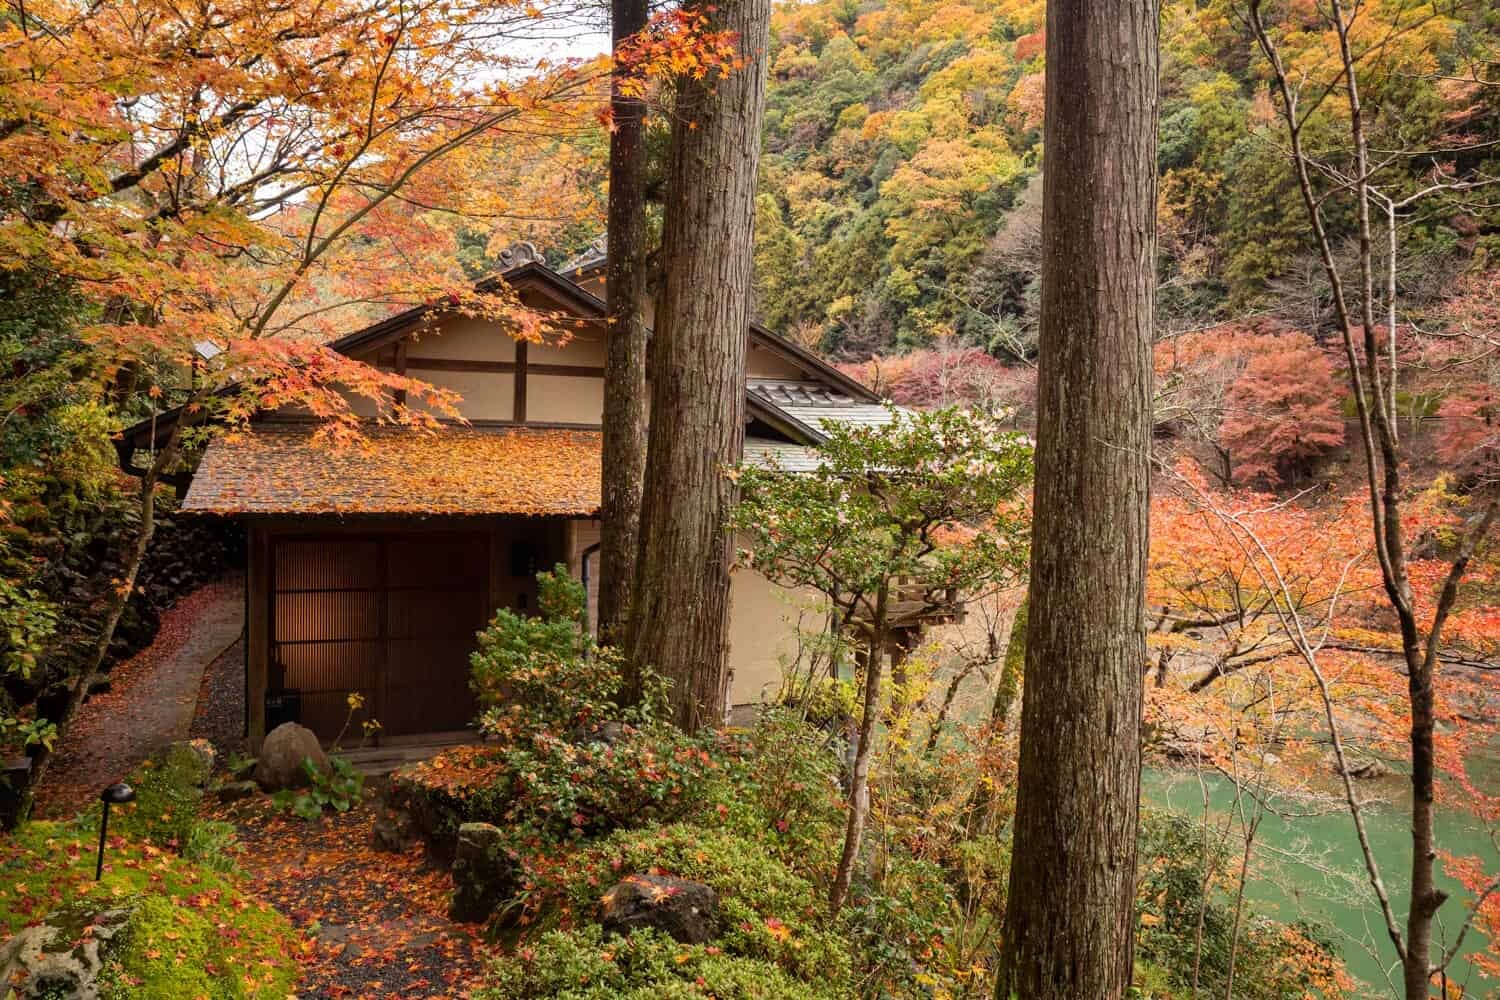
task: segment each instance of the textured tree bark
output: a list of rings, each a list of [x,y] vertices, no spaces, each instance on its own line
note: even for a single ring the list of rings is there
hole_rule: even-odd
[[[836,916],[847,901],[868,818],[870,797],[868,777],[879,710],[880,694],[887,636],[885,622],[889,599],[888,587],[882,586],[878,594],[872,627],[865,653],[865,671],[861,714],[854,743],[854,756],[850,776],[850,801],[846,819],[845,838],[830,895],[830,912]]]
[[[651,414],[643,516],[628,650],[635,663],[651,665],[672,682],[671,701],[676,723],[690,730],[722,720],[727,690],[726,649],[731,538],[726,525],[738,492],[726,469],[739,460],[743,439],[745,360],[751,288],[754,199],[764,107],[770,0],[729,0],[705,8],[714,27],[736,33],[743,67],[716,81],[679,81],[665,210],[662,267],[650,362]]]
[[[599,568],[598,623],[602,642],[620,641],[619,626],[628,620],[639,540],[639,527],[646,456],[648,407],[646,368],[647,330],[644,317],[647,291],[646,269],[644,101],[621,92],[621,74],[617,68],[611,102],[614,127],[610,142],[608,219],[607,314],[610,328],[605,373],[602,446],[600,563]],[[648,16],[647,0],[612,0],[612,33],[616,49],[646,27]]]
[[[1037,456],[1018,796],[1006,927],[997,995],[1032,1000],[1084,1000],[1122,997],[1131,980],[1140,775],[1140,731],[1145,643],[1144,582],[1147,554],[1153,301],[1158,32],[1156,5],[1146,0],[1050,0],[1047,13],[1047,74]]]

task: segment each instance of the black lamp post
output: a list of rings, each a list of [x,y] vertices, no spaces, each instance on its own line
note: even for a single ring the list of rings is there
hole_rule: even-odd
[[[124,783],[114,783],[102,790],[100,796],[103,806],[99,839],[98,856],[96,867],[96,882],[102,877],[102,865],[109,814],[111,805],[129,803],[135,801],[135,793],[129,785]]]

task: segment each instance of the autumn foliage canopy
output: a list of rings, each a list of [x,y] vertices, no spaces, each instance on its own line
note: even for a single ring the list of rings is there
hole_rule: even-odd
[[[514,336],[536,340],[554,331],[547,317],[524,308],[503,283],[476,290],[460,251],[482,231],[481,257],[519,238],[545,242],[599,209],[587,155],[571,139],[596,129],[607,98],[607,58],[548,60],[535,54],[572,11],[509,0],[496,3],[455,0],[234,3],[208,6],[114,0],[83,6],[42,0],[0,22],[0,153],[7,188],[0,200],[0,268],[50,274],[98,304],[90,338],[113,363],[150,372],[161,393],[181,385],[183,370],[195,367],[197,387],[254,386],[254,393],[233,403],[213,397],[225,416],[242,418],[262,406],[302,404],[319,416],[351,425],[343,389],[370,400],[387,419],[420,420],[414,411],[390,407],[394,389],[436,413],[452,413],[454,398],[322,349],[335,333],[408,307],[436,303],[501,322]],[[643,88],[662,75],[727,70],[734,57],[731,40],[708,33],[700,19],[668,18],[627,55]]]

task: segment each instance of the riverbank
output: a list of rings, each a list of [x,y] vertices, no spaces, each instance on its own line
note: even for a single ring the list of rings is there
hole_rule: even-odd
[[[1352,819],[1340,799],[1275,802],[1264,814],[1257,832],[1247,899],[1256,909],[1281,921],[1305,920],[1322,926],[1340,949],[1351,973],[1368,986],[1368,996],[1396,995],[1388,980],[1396,958],[1364,869]],[[1233,784],[1221,776],[1196,772],[1155,762],[1143,773],[1143,804],[1202,819],[1205,791],[1214,835],[1226,835],[1237,857],[1242,840]],[[1382,782],[1383,801],[1373,802],[1365,811],[1367,833],[1398,912],[1405,913],[1406,895],[1401,890],[1409,863],[1410,838],[1406,807],[1399,794],[1405,782]],[[1500,852],[1479,818],[1458,808],[1440,808],[1437,820],[1438,841],[1445,854],[1482,859],[1486,870],[1500,871]],[[1480,977],[1469,959],[1493,945],[1471,932],[1449,976],[1453,982],[1465,987],[1464,996],[1490,997],[1498,984]],[[1449,943],[1456,935],[1473,897],[1459,882],[1440,873],[1439,885],[1451,895],[1439,914],[1439,940]]]

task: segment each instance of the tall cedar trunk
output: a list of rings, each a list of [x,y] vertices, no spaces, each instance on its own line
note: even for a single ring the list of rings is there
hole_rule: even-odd
[[[745,360],[751,289],[753,207],[763,113],[770,0],[728,0],[705,8],[715,28],[735,32],[744,66],[714,83],[687,79],[679,83],[664,221],[661,281],[651,353],[651,413],[645,495],[650,498],[642,518],[629,650],[634,663],[651,665],[672,682],[671,700],[676,723],[690,730],[722,720],[727,688],[726,651],[731,537],[726,526],[738,493],[725,471],[739,460],[743,439]]]
[[[646,297],[644,101],[621,93],[618,69],[611,104],[614,128],[610,141],[608,222],[607,311],[610,327],[605,375],[598,612],[599,632],[605,642],[619,641],[618,626],[628,620],[637,551],[647,444],[646,326],[644,317]],[[616,49],[647,26],[647,0],[612,0],[612,30]]]
[[[997,996],[1044,1000],[1121,998],[1131,979],[1140,774],[1140,729],[1145,641],[1144,584],[1147,550],[1153,297],[1158,24],[1155,3],[1145,1],[1051,0],[1047,10],[1046,63],[1062,71],[1047,74],[1036,482],[1018,793],[1006,928]]]

